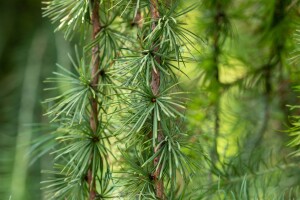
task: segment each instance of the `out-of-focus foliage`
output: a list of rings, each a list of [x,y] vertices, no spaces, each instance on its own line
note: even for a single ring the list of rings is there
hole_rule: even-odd
[[[289,116],[297,113],[296,109],[290,111],[286,104],[295,104],[298,100],[292,87],[299,84],[297,64],[290,61],[291,54],[294,50],[296,41],[293,36],[296,29],[295,25],[299,15],[299,1],[274,0],[256,1],[240,1],[236,0],[216,1],[203,1],[203,5],[200,9],[200,19],[197,25],[199,32],[207,38],[207,46],[199,57],[200,62],[195,71],[199,74],[195,79],[193,87],[199,88],[192,99],[189,112],[190,126],[192,130],[196,130],[200,134],[199,143],[204,144],[210,158],[208,170],[204,170],[206,177],[197,179],[199,185],[205,182],[201,191],[196,192],[204,199],[297,199],[299,190],[299,169],[297,165],[298,159],[288,156],[294,150],[285,146],[289,138],[285,131],[290,125]],[[196,196],[193,189],[190,196]]]
[[[0,96],[0,147],[1,151],[0,156],[0,199],[43,199],[40,189],[40,183],[42,179],[41,168],[47,168],[50,163],[48,155],[42,158],[37,153],[33,156],[29,154],[30,150],[30,144],[45,133],[51,131],[34,124],[40,124],[47,123],[42,115],[42,109],[41,100],[47,96],[47,93],[43,92],[43,81],[55,67],[54,63],[58,60],[68,66],[69,62],[61,53],[69,50],[69,45],[65,42],[60,34],[54,35],[49,22],[41,17],[41,2],[36,0],[31,1],[27,0],[23,1],[11,0],[13,1],[1,1],[0,6],[0,24],[2,28],[0,30],[0,83],[1,87]],[[47,150],[47,145],[42,148]]]

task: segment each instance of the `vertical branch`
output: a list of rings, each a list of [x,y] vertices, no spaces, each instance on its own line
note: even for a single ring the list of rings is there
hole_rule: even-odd
[[[212,160],[214,161],[219,160],[219,156],[217,148],[218,147],[218,143],[217,141],[219,136],[220,124],[220,94],[220,90],[219,69],[219,65],[220,47],[219,45],[220,41],[220,37],[222,18],[224,17],[224,13],[222,12],[220,3],[218,2],[217,1],[216,9],[216,13],[214,19],[215,25],[216,27],[214,31],[213,38],[213,66],[215,82],[216,86],[217,86],[215,107],[214,112],[215,117],[214,130],[214,146],[212,152]]]
[[[277,53],[278,61],[278,69],[279,73],[278,82],[279,84],[277,88],[278,88],[278,92],[280,108],[284,114],[285,118],[284,116],[283,122],[285,122],[280,124],[281,127],[283,127],[278,129],[286,128],[282,126],[285,123],[289,124],[288,116],[290,115],[289,110],[289,109],[286,105],[290,103],[287,98],[289,94],[289,88],[291,88],[290,82],[289,78],[285,77],[284,74],[284,59],[283,61],[284,55],[285,45],[287,41],[287,39],[292,35],[288,34],[281,34],[284,33],[290,33],[290,27],[288,26],[284,26],[283,25],[282,30],[278,30],[281,32],[280,36],[281,39],[273,42],[275,43],[273,48],[276,53]],[[273,18],[277,15],[277,23],[282,23],[282,21],[287,17],[291,17],[287,14],[292,11],[291,10],[296,8],[297,9],[296,1],[291,1],[291,2],[279,0],[276,2],[276,6]],[[292,18],[290,18],[291,20],[292,22]]]
[[[92,50],[92,66],[91,75],[92,79],[91,84],[93,89],[96,90],[98,84],[99,78],[98,74],[100,61],[99,52],[99,45],[97,44],[96,43]],[[92,39],[94,40],[101,29],[99,18],[99,2],[96,0],[94,2],[92,14],[92,24],[93,28]],[[98,105],[96,97],[92,97],[91,101],[91,105],[92,107],[91,112],[90,125],[94,133],[96,132],[98,124],[97,115],[98,117]]]
[[[265,134],[268,129],[269,123],[271,117],[270,113],[271,111],[271,107],[270,105],[272,100],[271,95],[273,91],[271,80],[273,72],[275,67],[278,66],[279,78],[278,77],[279,89],[282,82],[283,76],[282,72],[283,64],[281,58],[284,50],[284,46],[286,41],[286,37],[280,37],[280,40],[274,39],[273,40],[270,46],[270,50],[271,50],[268,63],[266,65],[264,70],[265,82],[265,94],[264,92],[265,100],[264,117],[262,126],[259,132],[254,144],[254,148],[260,145]],[[267,31],[271,32],[277,29],[279,24],[282,23],[283,19],[286,17],[285,10],[289,8],[289,3],[283,0],[276,0],[273,14],[269,30]],[[281,108],[284,114],[285,113],[287,117],[289,113],[286,113],[285,106],[284,101],[285,103],[284,96],[278,93]],[[280,30],[276,30],[278,31],[274,34],[278,34],[276,38],[282,34],[289,31]]]
[[[163,180],[159,180],[159,175],[161,171],[161,167],[158,167],[156,171],[155,171],[153,175],[155,183],[156,196],[160,199],[164,199],[164,191]],[[160,79],[160,72],[157,70],[156,72],[153,68],[150,75],[152,76],[151,83],[151,90],[156,97],[159,93]],[[157,0],[150,0],[150,7],[151,17],[153,21],[152,26],[152,31],[154,30],[156,26],[156,22],[159,18],[160,17],[158,9],[158,4]],[[159,127],[158,134],[158,143],[159,143],[164,139],[163,134]],[[154,160],[154,166],[157,166],[160,158],[158,155]],[[157,63],[160,63],[161,61],[159,56],[156,56],[155,60],[156,58]],[[159,146],[155,146],[154,149],[154,153],[155,153],[159,150]],[[159,48],[158,46],[154,48],[154,52],[158,52]],[[157,126],[160,127],[160,125]]]
[[[95,45],[92,49],[92,64],[91,75],[92,79],[91,83],[91,87],[96,91],[99,80],[99,74],[98,76],[100,62],[99,51],[99,46],[100,45],[96,44]],[[97,0],[93,1],[93,7],[91,19],[92,21],[93,30],[92,35],[92,39],[95,40],[98,34],[101,30],[101,27],[99,17],[99,2],[100,1]],[[98,127],[98,106],[97,97],[93,96],[91,98],[91,108],[90,123],[90,127],[95,135]],[[94,200],[96,197],[96,187],[95,178],[92,172],[92,171],[91,167],[88,171],[88,181],[90,194],[89,195],[90,200]],[[91,156],[91,158],[90,163],[94,162],[93,161]]]
[[[265,66],[264,77],[265,75],[265,90],[264,94],[265,98],[264,113],[262,123],[262,125],[259,130],[258,133],[257,137],[254,140],[254,144],[253,148],[255,148],[259,146],[263,140],[263,137],[265,133],[267,130],[270,119],[270,110],[271,96],[272,89],[271,80],[272,66],[270,63]]]

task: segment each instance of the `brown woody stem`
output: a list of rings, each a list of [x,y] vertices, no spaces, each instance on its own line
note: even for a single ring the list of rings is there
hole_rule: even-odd
[[[158,167],[156,171],[154,172],[153,177],[154,177],[156,194],[157,198],[161,199],[165,199],[164,196],[164,189],[163,180],[159,180],[159,175],[161,172],[161,167]],[[152,69],[151,76],[152,76],[151,83],[151,90],[156,97],[159,93],[160,79],[160,72],[157,70]],[[150,0],[150,7],[151,17],[153,21],[152,28],[152,30],[154,30],[156,26],[156,22],[159,18],[160,17],[158,9],[158,4],[157,0]],[[164,138],[163,134],[161,130],[158,130],[158,143],[160,143]],[[154,160],[154,166],[157,166],[160,158],[158,155]],[[161,61],[159,56],[156,56],[156,59],[157,63],[160,63]],[[154,153],[155,153],[159,150],[159,146],[155,146],[157,147],[154,147]],[[156,52],[159,50],[158,47],[155,47],[154,52]],[[160,127],[159,125],[158,123],[158,127]]]
[[[91,75],[92,79],[91,82],[91,86],[95,92],[97,90],[97,86],[99,81],[99,67],[100,63],[99,50],[99,45],[97,44],[96,43],[92,50],[92,66]],[[93,7],[91,19],[93,28],[92,37],[93,40],[95,40],[97,36],[101,29],[101,27],[99,17],[99,1],[95,0],[94,2],[93,0]],[[90,122],[90,126],[93,132],[93,134],[96,134],[98,126],[98,106],[97,97],[96,97],[91,96],[91,109]],[[96,191],[96,186],[95,179],[91,167],[88,171],[88,180],[90,195],[89,193],[89,198],[90,200],[94,200],[96,197],[97,192]],[[93,161],[91,156],[91,158],[90,163],[94,162]]]

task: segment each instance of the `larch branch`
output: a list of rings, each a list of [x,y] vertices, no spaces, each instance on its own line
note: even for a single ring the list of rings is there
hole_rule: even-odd
[[[91,86],[96,92],[99,79],[99,67],[100,63],[99,50],[99,46],[100,45],[96,44],[95,45],[92,49],[92,64],[91,75],[92,79],[91,82]],[[99,1],[95,0],[93,3],[93,7],[91,19],[92,21],[93,30],[92,35],[92,39],[95,40],[98,34],[101,30],[101,28],[99,16]],[[98,127],[98,106],[97,97],[96,97],[91,96],[91,106],[90,125],[91,129],[93,132],[93,134],[96,134]],[[92,172],[92,171],[91,167],[88,171],[88,176],[89,192],[90,190],[89,196],[90,200],[94,200],[96,197],[97,192],[96,191],[96,187],[95,178]],[[91,162],[91,165],[93,161],[91,156],[90,164]]]
[[[164,199],[164,189],[163,180],[159,180],[159,175],[161,172],[161,167],[158,167],[156,171],[155,171],[153,175],[155,183],[156,196],[160,199]],[[160,78],[160,74],[159,70],[156,70],[152,69],[151,76],[152,76],[151,83],[151,89],[153,93],[155,96],[159,95]],[[153,21],[152,26],[152,32],[156,27],[156,22],[159,18],[160,17],[158,8],[158,4],[157,0],[150,0],[150,7],[151,17]],[[164,138],[162,131],[163,130],[158,130],[158,143],[160,143]],[[157,166],[160,159],[159,155],[154,160],[154,166]],[[154,57],[156,58],[157,63],[161,64],[161,60],[159,56]],[[157,147],[154,147],[154,153],[155,153],[159,150],[159,146],[155,146]],[[160,47],[155,47],[153,52],[158,52],[159,48]],[[159,124],[158,127],[160,127]]]

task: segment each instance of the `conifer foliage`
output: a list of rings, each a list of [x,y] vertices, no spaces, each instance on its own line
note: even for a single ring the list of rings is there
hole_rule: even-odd
[[[59,128],[55,132],[57,144],[54,152],[55,158],[54,170],[49,172],[53,177],[44,182],[49,199],[104,199],[108,198],[173,199],[180,196],[178,181],[187,184],[195,165],[183,150],[189,148],[187,135],[180,125],[184,120],[184,116],[186,100],[179,86],[178,80],[182,67],[186,61],[186,54],[191,48],[195,48],[193,42],[199,38],[186,28],[181,20],[182,16],[189,12],[193,7],[181,9],[178,1],[143,0],[134,2],[121,1],[117,2],[106,0],[55,0],[45,3],[44,15],[48,17],[55,23],[59,23],[56,30],[63,31],[66,39],[80,36],[82,53],[75,47],[76,59],[69,55],[74,69],[68,69],[58,64],[59,72],[54,72],[54,76],[45,81],[57,85],[48,89],[61,93],[56,96],[48,99],[43,102],[49,105],[48,115],[52,122],[59,124]],[[117,149],[110,146],[112,138],[117,135],[112,141],[121,141],[117,144],[122,150],[122,156],[117,159],[122,168],[113,167],[122,174],[114,178],[112,171],[112,159]],[[132,37],[132,32],[136,32],[137,38]],[[132,29],[135,24],[136,28]]]
[[[130,158],[127,167],[130,172],[128,176],[122,180],[125,186],[125,192],[131,199],[137,196],[143,199],[153,198],[154,199],[173,199],[178,188],[177,183],[179,173],[184,182],[187,182],[194,167],[189,158],[183,153],[183,149],[188,147],[186,141],[187,137],[178,124],[184,119],[185,99],[182,92],[178,86],[178,76],[181,72],[180,68],[184,65],[185,59],[183,54],[193,47],[193,41],[199,39],[193,33],[186,29],[181,21],[181,17],[189,11],[192,7],[181,10],[179,8],[179,1],[162,1],[152,0],[150,1],[139,1],[134,5],[136,13],[132,13],[133,18],[137,18],[137,14],[143,17],[143,25],[138,28],[138,42],[140,46],[136,47],[138,53],[132,53],[133,55],[121,57],[118,61],[119,68],[118,73],[125,76],[123,83],[129,91],[124,94],[126,104],[124,109],[126,118],[121,129],[127,133],[125,138],[127,150],[125,157]],[[133,6],[129,3],[125,3],[124,7],[129,6]],[[138,163],[133,164],[134,160],[138,160]],[[133,52],[133,49],[128,50]]]
[[[107,114],[109,109],[113,109],[110,105],[111,95],[116,93],[114,86],[114,81],[109,74],[114,57],[120,50],[119,44],[121,44],[119,39],[122,34],[114,29],[114,21],[118,13],[116,9],[112,12],[108,12],[111,5],[111,1],[67,0],[54,0],[45,4],[44,10],[44,15],[50,17],[53,22],[59,22],[57,30],[63,30],[67,39],[78,36],[82,38],[80,49],[84,49],[82,54],[76,47],[76,60],[69,56],[74,68],[69,70],[62,66],[58,65],[60,72],[54,72],[55,77],[47,79],[47,82],[55,82],[56,86],[47,90],[55,90],[62,93],[45,101],[50,107],[47,113],[53,121],[59,124],[59,127],[55,133],[58,144],[56,150],[52,153],[56,156],[54,170],[49,172],[53,174],[52,179],[45,181],[45,188],[49,192],[48,199],[95,199],[111,197],[111,182],[110,150],[109,143],[112,136],[112,126],[110,118]]]
[[[293,22],[298,14],[299,1],[285,0],[248,1],[236,0],[205,0],[201,1],[159,0],[50,0],[44,4],[44,15],[57,25],[56,31],[62,31],[66,39],[80,41],[73,54],[68,55],[73,68],[58,64],[57,71],[45,81],[49,86],[46,90],[56,95],[43,101],[49,109],[45,114],[56,127],[52,134],[56,143],[52,146],[54,159],[53,170],[44,171],[50,176],[43,184],[48,199],[160,199],[291,199],[298,197],[299,188],[297,161],[283,153],[285,137],[278,134],[278,129],[283,129],[283,121],[287,121],[288,111],[285,107],[289,99],[281,93],[292,95],[288,87],[292,72],[292,64],[285,61],[293,42],[289,34],[293,31]],[[184,66],[197,67],[197,73],[191,75],[195,81],[191,82],[193,93],[189,95],[181,81],[191,69]],[[299,146],[299,118],[294,118],[297,120],[291,134],[295,137],[290,144],[293,148]],[[196,17],[198,22],[188,23],[186,16]],[[200,34],[195,34],[191,29],[200,29]],[[292,60],[299,58],[297,49]],[[273,148],[268,148],[271,144],[270,137],[274,143]],[[285,182],[284,177],[295,177]],[[187,118],[185,113],[191,110]],[[190,28],[197,23],[197,28]]]

